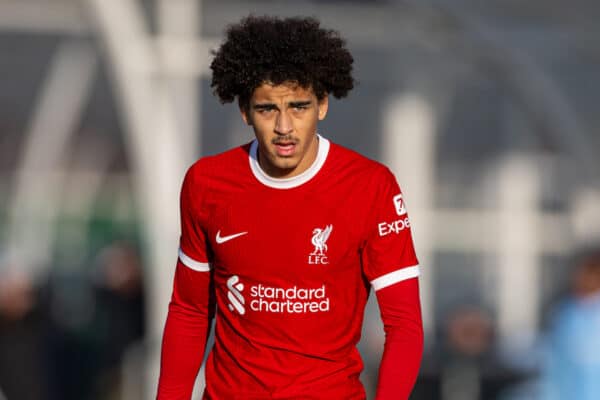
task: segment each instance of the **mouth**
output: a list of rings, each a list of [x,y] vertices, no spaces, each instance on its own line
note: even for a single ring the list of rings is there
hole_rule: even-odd
[[[295,151],[297,144],[295,141],[287,141],[279,140],[281,141],[274,142],[275,149],[278,156],[292,156]]]

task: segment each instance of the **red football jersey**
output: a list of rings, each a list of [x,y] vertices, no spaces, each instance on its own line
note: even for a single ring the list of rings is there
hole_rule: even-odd
[[[359,376],[363,366],[356,346],[360,338],[364,307],[371,286],[375,291],[418,276],[419,270],[410,232],[410,224],[400,189],[393,175],[385,166],[319,137],[318,155],[311,167],[300,175],[286,179],[275,179],[265,174],[257,162],[257,141],[221,154],[201,159],[190,168],[184,180],[181,198],[182,233],[173,296],[166,327],[177,318],[202,343],[187,343],[178,354],[163,355],[174,362],[190,364],[195,377],[204,350],[207,329],[216,302],[215,343],[207,359],[205,399],[365,399],[365,394]],[[171,329],[168,338],[166,329],[164,340],[177,340],[177,329]],[[198,317],[205,320],[201,323],[191,320]],[[190,362],[190,352],[198,353]]]

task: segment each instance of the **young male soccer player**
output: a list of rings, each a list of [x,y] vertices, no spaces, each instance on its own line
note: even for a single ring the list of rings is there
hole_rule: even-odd
[[[360,337],[364,306],[371,286],[376,293],[386,334],[377,390],[377,399],[407,399],[416,379],[422,351],[422,328],[417,279],[419,272],[403,197],[392,173],[384,166],[333,143],[317,133],[317,122],[326,118],[329,94],[341,99],[353,88],[352,57],[336,32],[321,28],[317,20],[309,18],[248,17],[228,29],[226,39],[212,61],[212,87],[222,102],[238,101],[243,120],[254,129],[255,141],[216,156],[201,158],[187,172],[181,192],[181,237],[172,298],[164,333],[158,399],[189,399],[204,354],[209,327],[216,310],[215,342],[207,359],[204,399],[365,399],[365,392],[359,380],[362,364],[356,345]]]

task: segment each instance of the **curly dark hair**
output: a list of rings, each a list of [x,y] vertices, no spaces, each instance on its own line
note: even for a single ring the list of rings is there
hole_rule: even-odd
[[[265,16],[249,16],[228,27],[225,41],[218,50],[213,51],[214,58],[211,64],[212,74],[211,88],[222,103],[232,102],[237,96],[240,106],[245,107],[255,89],[266,82],[277,85],[286,82],[293,82],[304,88],[311,88],[319,100],[330,94],[338,98],[345,97],[355,84],[352,75],[353,57],[346,48],[346,44],[337,31],[321,28],[319,20],[309,17],[282,18]]]

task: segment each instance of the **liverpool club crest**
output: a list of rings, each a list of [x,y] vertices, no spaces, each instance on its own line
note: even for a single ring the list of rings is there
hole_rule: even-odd
[[[327,245],[327,241],[332,231],[333,227],[332,225],[328,225],[324,228],[316,228],[313,230],[311,242],[314,247],[314,251],[311,252],[308,259],[308,264],[329,264],[328,259],[326,254],[328,249]]]

